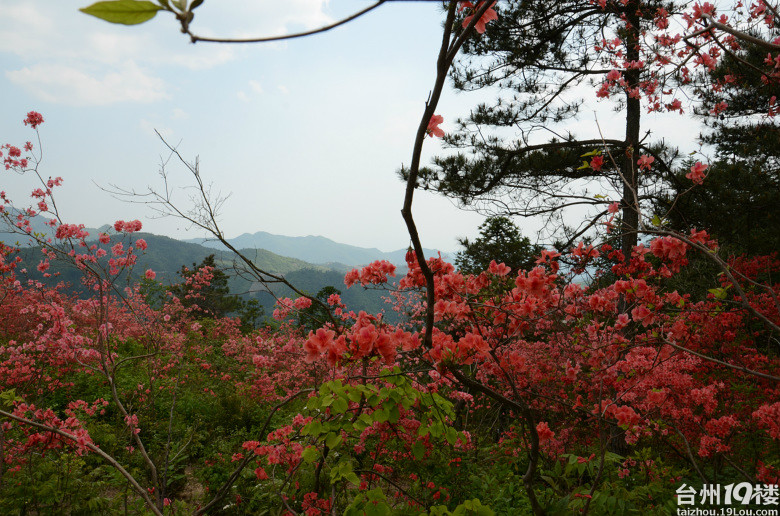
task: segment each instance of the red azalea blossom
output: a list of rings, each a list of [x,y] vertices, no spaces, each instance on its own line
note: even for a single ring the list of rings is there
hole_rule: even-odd
[[[496,2],[494,1],[490,8],[489,7],[475,24],[475,30],[482,35],[486,29],[486,24],[499,18],[496,12],[493,8]],[[479,2],[474,9],[472,2],[461,2],[459,9],[461,11],[465,8],[473,9],[472,13],[475,12],[482,6],[483,2]],[[473,18],[473,14],[466,17],[463,21],[462,25],[465,29],[470,24]]]
[[[443,137],[445,133],[439,126],[443,121],[443,117],[440,115],[433,115],[430,120],[427,127],[426,132],[429,136],[436,137]]]
[[[544,442],[548,440],[554,438],[555,434],[549,427],[547,422],[541,422],[537,424],[536,428],[540,442]]]
[[[44,122],[43,116],[39,113],[35,111],[29,111],[24,121],[24,125],[30,125],[34,129]]]
[[[651,166],[655,159],[654,157],[645,155],[642,155],[638,160],[638,164],[640,169],[650,170]]]
[[[708,169],[708,165],[704,164],[697,162],[690,168],[690,172],[684,176],[697,184],[702,184],[705,177],[704,171]]]

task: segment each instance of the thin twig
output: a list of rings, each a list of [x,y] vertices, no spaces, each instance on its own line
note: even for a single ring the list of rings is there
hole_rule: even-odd
[[[112,457],[95,445],[88,442],[82,445],[102,458],[123,475],[128,481],[133,488],[144,500],[151,511],[156,515],[163,516],[163,514],[157,507],[154,502],[149,496],[147,490],[140,486],[133,476]],[[12,414],[0,409],[0,415],[16,421],[20,423],[38,428],[61,436],[78,443],[78,438],[73,435],[56,428]]]
[[[387,0],[380,0],[374,4],[345,18],[331,24],[315,29],[291,34],[276,36],[249,38],[214,38],[199,36],[191,32],[189,28],[189,22],[184,18],[180,18],[182,25],[182,32],[189,35],[192,43],[202,42],[223,43],[258,43],[280,41],[305,37],[326,32],[350,22],[384,4]]]

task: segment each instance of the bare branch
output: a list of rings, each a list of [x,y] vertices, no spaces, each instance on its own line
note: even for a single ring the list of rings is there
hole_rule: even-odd
[[[192,43],[202,42],[223,43],[258,43],[280,41],[305,37],[326,32],[352,21],[384,4],[387,0],[379,0],[379,1],[364,9],[334,23],[315,29],[286,35],[250,38],[214,38],[199,36],[191,32],[189,28],[189,22],[186,17],[179,17],[182,25],[182,32],[189,35]]]
[[[194,516],[199,516],[205,514],[209,511],[225,496],[236,481],[243,470],[256,456],[250,454],[242,460],[230,476],[217,491],[213,499],[208,503],[194,513]],[[275,413],[287,404],[303,394],[313,392],[313,389],[304,389],[293,394],[275,406],[268,415],[264,424],[258,435],[261,439],[265,440],[266,432]]]
[[[680,351],[694,355],[707,361],[719,364],[748,374],[778,382],[780,382],[780,377],[775,376],[763,373],[740,366],[734,365],[702,354],[680,345],[672,341],[665,337],[663,337],[664,342],[670,346]]]
[[[753,36],[745,32],[733,28],[727,25],[717,22],[709,13],[703,13],[702,17],[706,19],[712,27],[728,33],[743,41],[751,43],[771,51],[780,51],[780,45],[769,42]]]
[[[83,445],[91,451],[101,457],[127,479],[129,483],[138,494],[146,503],[149,509],[156,515],[163,516],[163,514],[157,507],[154,502],[149,496],[147,490],[140,486],[133,476],[120,464],[112,457],[95,445],[87,442]],[[0,415],[24,424],[49,432],[59,435],[74,442],[78,442],[78,438],[73,435],[59,429],[34,421],[13,414],[0,409]]]

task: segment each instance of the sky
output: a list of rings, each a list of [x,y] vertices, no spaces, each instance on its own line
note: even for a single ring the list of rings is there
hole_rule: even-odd
[[[155,129],[189,161],[198,158],[202,177],[216,195],[228,196],[218,220],[228,238],[258,231],[291,236],[321,235],[339,242],[388,251],[406,247],[410,241],[400,214],[405,189],[395,172],[410,161],[413,138],[434,78],[443,16],[439,2],[392,2],[338,29],[312,37],[267,44],[242,45],[190,44],[167,12],[138,27],[112,25],[77,11],[90,0],[0,0],[0,142],[21,145],[35,134],[21,123],[29,110],[41,111],[46,121],[40,128],[43,152],[42,175],[65,178],[55,197],[64,220],[95,227],[118,220],[141,219],[145,231],[183,239],[203,236],[178,219],[159,219],[144,203],[127,203],[108,193],[112,186],[140,192],[163,189],[159,171],[168,154]],[[271,1],[207,0],[197,11],[192,30],[202,35],[237,37],[274,35],[319,27],[365,7],[368,2],[348,0],[299,0]],[[457,237],[475,236],[483,216],[460,209],[448,200],[422,190],[416,194],[413,209],[424,247],[457,251]],[[454,121],[486,97],[479,93],[458,93],[448,86],[436,112],[444,116],[443,130],[455,129]],[[684,148],[698,131],[696,123],[680,118],[650,121],[650,126]],[[176,204],[186,210],[190,205],[192,177],[172,159],[166,166]],[[19,206],[28,202],[33,180],[2,171],[0,185]],[[578,134],[597,134],[595,119],[608,128],[614,115],[606,104],[581,121]],[[423,164],[441,150],[439,140],[427,139]],[[538,229],[538,221],[517,221],[527,235]]]

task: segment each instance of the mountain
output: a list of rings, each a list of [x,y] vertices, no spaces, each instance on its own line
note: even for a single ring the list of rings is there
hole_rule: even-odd
[[[281,257],[287,257],[322,266],[335,270],[344,272],[356,266],[365,265],[376,260],[386,260],[398,266],[405,266],[406,248],[384,253],[376,248],[366,248],[336,242],[325,237],[319,236],[291,237],[259,231],[253,234],[245,233],[227,241],[238,250],[258,250],[262,255],[264,250]],[[29,238],[5,227],[9,222],[13,223],[20,212],[13,208],[7,209],[8,217],[0,217],[0,241],[20,247],[29,247],[34,245]],[[53,238],[55,229],[45,223],[50,219],[41,214],[30,218],[32,231],[47,238]],[[227,250],[219,241],[200,238],[180,240],[184,243],[193,244],[221,251]],[[96,240],[101,232],[115,237],[116,233],[111,225],[105,225],[98,228],[84,228],[90,235],[89,240]],[[424,249],[426,257],[436,256],[438,251],[430,249]],[[455,259],[452,254],[442,252],[442,257],[451,262]],[[259,258],[267,258],[280,267],[279,260],[266,255]],[[291,270],[287,265],[281,269]]]
[[[115,284],[120,287],[137,282],[148,268],[156,272],[156,280],[165,285],[180,281],[178,273],[183,265],[191,267],[202,262],[205,257],[214,254],[216,264],[229,275],[229,286],[232,293],[247,298],[257,298],[268,316],[272,312],[276,297],[298,297],[289,288],[282,284],[263,286],[249,278],[236,274],[233,268],[235,258],[232,253],[149,233],[134,233],[132,241],[143,238],[149,246],[145,252],[139,253],[136,264],[131,273],[122,275]],[[300,290],[314,296],[325,286],[332,286],[342,292],[342,299],[349,309],[373,311],[378,311],[386,307],[383,301],[384,292],[355,287],[347,289],[344,284],[344,270],[308,263],[298,259],[281,256],[266,250],[245,249],[241,251],[259,268],[271,273],[283,276]],[[57,260],[51,261],[48,273],[58,273],[46,279],[36,268],[42,257],[40,247],[20,247],[19,253],[22,261],[17,270],[20,278],[36,279],[50,285],[64,282],[69,293],[80,294],[83,288],[81,282],[82,272],[67,262]],[[112,245],[122,239],[128,245],[129,241],[112,234]],[[100,262],[105,266],[106,257]]]
[[[400,266],[397,275],[404,275],[406,249],[389,252],[342,244],[321,236],[290,237],[258,232],[254,234],[247,233],[228,241],[262,270],[283,276],[300,290],[314,296],[325,286],[332,286],[342,292],[342,299],[349,309],[377,312],[388,307],[383,300],[387,292],[355,287],[347,289],[343,283],[344,273],[354,267],[383,259]],[[282,284],[262,285],[233,271],[236,258],[221,243],[202,239],[179,240],[149,233],[134,233],[131,239],[115,232],[113,226],[105,225],[99,228],[84,228],[90,235],[87,240],[96,241],[100,232],[111,235],[112,242],[145,239],[149,248],[140,254],[132,271],[118,279],[117,286],[132,284],[140,278],[147,269],[155,271],[157,281],[167,285],[180,280],[178,273],[183,265],[190,267],[200,263],[208,256],[214,253],[216,264],[230,276],[229,285],[232,293],[245,297],[256,297],[269,315],[276,297],[295,297],[294,293]],[[19,212],[9,207],[6,217],[0,217],[0,241],[19,247],[23,261],[18,270],[25,269],[27,277],[39,280],[49,285],[64,282],[69,292],[80,293],[82,272],[65,262],[52,261],[49,273],[59,273],[47,279],[36,269],[42,254],[31,238],[4,227],[3,221],[13,223]],[[53,239],[54,229],[46,223],[48,218],[38,215],[29,219],[32,232]],[[426,256],[436,256],[436,251],[426,250]]]
[[[319,236],[292,237],[272,234],[262,231],[253,234],[245,233],[233,239],[228,239],[229,243],[238,249],[264,249],[280,255],[292,257],[312,263],[326,265],[336,269],[352,266],[364,265],[377,260],[386,260],[396,265],[403,265],[405,261],[406,248],[390,252],[384,252],[374,248],[365,248],[339,243],[325,237]],[[199,239],[189,239],[185,242],[198,244],[216,249],[225,249],[219,241]],[[439,251],[424,249],[426,256],[436,256]],[[443,258],[451,260],[452,256],[442,252]]]
[[[142,274],[147,268],[156,271],[158,281],[165,283],[178,281],[178,273],[183,265],[190,267],[198,264],[206,257],[214,253],[217,265],[228,272],[232,269],[235,261],[232,253],[217,250],[163,236],[146,233],[134,233],[131,240],[113,235],[111,245],[122,240],[126,245],[141,238],[145,240],[148,246],[146,252],[139,252],[136,264],[133,271],[135,275]],[[280,256],[269,251],[252,249],[242,251],[257,267],[274,274],[284,275],[294,271],[302,270],[327,271],[331,269],[292,258]],[[31,271],[35,269],[41,256],[39,247],[27,247],[20,250],[25,266]],[[73,283],[81,273],[57,263],[52,263],[53,271],[61,273],[59,280]]]
[[[37,245],[31,237],[20,233],[21,229],[8,227],[15,224],[19,215],[23,213],[22,211],[12,207],[3,209],[0,215],[0,242],[16,247],[33,247]],[[53,228],[49,223],[53,217],[49,217],[38,214],[28,218],[30,224],[31,232],[44,239],[54,238],[56,231],[56,224]],[[100,232],[111,234],[116,234],[112,226],[108,225],[104,225],[99,228],[84,228],[91,236],[86,240],[96,240]]]

